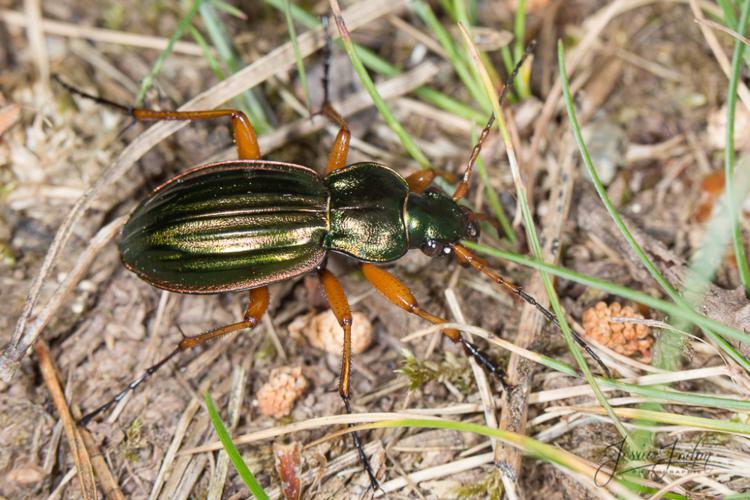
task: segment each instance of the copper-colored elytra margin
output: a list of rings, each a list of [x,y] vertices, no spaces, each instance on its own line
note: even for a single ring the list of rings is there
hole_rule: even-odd
[[[202,170],[214,167],[221,167],[225,169],[243,170],[251,167],[258,170],[273,170],[267,166],[283,166],[304,171],[311,174],[320,179],[320,175],[314,170],[306,166],[294,163],[270,160],[241,159],[227,160],[201,165],[187,170],[166,181],[154,189],[153,194],[163,189],[167,186],[189,175]]]

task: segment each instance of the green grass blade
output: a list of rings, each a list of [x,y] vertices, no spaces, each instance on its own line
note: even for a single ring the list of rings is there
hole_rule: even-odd
[[[496,120],[496,124],[505,145],[509,163],[516,188],[517,196],[523,218],[529,245],[536,260],[542,262],[543,258],[541,246],[539,242],[533,217],[528,203],[524,184],[521,177],[510,134],[507,127],[496,90],[493,86],[490,77],[481,61],[479,54],[470,36],[463,26],[459,25],[461,29],[488,96],[492,104]],[[550,277],[546,272],[539,272],[552,309],[556,316],[566,343],[584,377],[591,387],[598,402],[607,412],[618,431],[631,445],[635,446],[627,430],[614,413],[597,383],[573,337]]]
[[[526,8],[526,0],[518,0],[516,14],[514,20],[514,62],[519,61],[523,56],[525,49],[525,30]],[[523,67],[515,82],[515,87],[521,100],[528,98],[531,94],[530,83],[530,75],[531,65],[529,64]]]
[[[737,90],[739,82],[743,53],[745,46],[741,41],[736,41],[732,61],[732,67],[727,98],[727,120],[725,154],[725,195],[728,201],[730,219],[732,224],[732,232],[734,252],[741,282],[745,290],[746,295],[750,295],[750,268],[747,261],[744,244],[738,218],[738,204],[735,200],[734,186],[735,168],[734,143],[735,121],[737,98]],[[750,14],[750,0],[744,0],[737,29],[738,33],[742,35],[746,31]]]
[[[204,57],[208,63],[209,67],[216,77],[217,79],[222,80],[226,77],[219,62],[214,55],[210,46],[202,35],[193,25],[189,27],[191,35],[197,44],[201,47]]]
[[[143,79],[135,101],[135,106],[142,106],[145,94],[152,85],[156,77],[160,72],[163,65],[167,58],[171,54],[175,42],[180,39],[185,31],[190,25],[194,16],[198,12],[203,0],[195,0],[188,12],[182,17],[164,50],[161,51],[151,70]]]
[[[243,11],[232,5],[222,0],[212,0],[213,4],[217,9],[230,15],[236,18],[245,20],[248,18]]]
[[[725,24],[732,29],[736,30],[737,24],[737,18],[734,7],[733,3],[729,0],[717,0],[717,2],[723,11]]]
[[[233,442],[217,411],[209,393],[205,392],[204,399],[211,422],[226,452],[240,476],[251,492],[258,500],[269,500],[269,497],[245,463]]]
[[[422,168],[430,168],[431,165],[428,159],[399,122],[395,118],[387,105],[378,92],[373,81],[358,55],[354,47],[349,33],[344,24],[336,0],[332,0],[332,5],[334,12],[334,17],[346,52],[361,82],[367,91],[387,125],[395,132],[404,147],[415,160],[419,163]]]
[[[650,295],[567,269],[542,262],[508,251],[468,241],[461,241],[466,247],[484,254],[549,273],[562,278],[610,293],[631,301],[642,304],[670,315],[682,317],[701,328],[713,330],[724,337],[745,343],[750,343],[750,334],[736,329],[702,315],[689,308],[656,298]]]
[[[482,126],[486,120],[486,114],[473,109],[445,94],[429,87],[421,87],[413,91],[415,95],[426,102],[432,104],[441,109],[465,119],[473,121]],[[354,44],[357,54],[367,68],[378,74],[392,78],[401,73],[400,69],[386,61],[370,50],[357,44]],[[303,9],[291,4],[291,14],[294,20],[309,29],[320,27],[319,19],[308,13]],[[285,0],[263,0],[268,4],[280,11],[284,10]]]
[[[200,6],[199,11],[210,40],[217,52],[219,58],[231,74],[236,73],[243,65],[237,56],[231,44],[230,38],[218,13],[210,1],[205,1]],[[242,93],[240,109],[248,115],[258,135],[269,132],[272,128],[263,105],[253,91],[251,90]]]
[[[465,87],[469,92],[473,100],[483,106],[484,110],[489,110],[489,102],[486,95],[477,83],[477,79],[471,75],[471,69],[465,64],[466,57],[456,46],[452,38],[442,25],[428,4],[420,0],[415,0],[410,3],[412,8],[433,34],[444,50],[454,70]]]

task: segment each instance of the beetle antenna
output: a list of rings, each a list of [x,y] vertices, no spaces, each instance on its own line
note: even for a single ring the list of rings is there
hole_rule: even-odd
[[[494,113],[492,113],[487,123],[481,132],[478,141],[472,150],[467,166],[462,179],[455,189],[452,200],[457,201],[461,199],[466,195],[473,170],[474,165],[481,151],[482,147],[490,132],[496,118]],[[535,47],[536,42],[532,41],[526,48],[523,54],[504,83],[499,99],[500,106],[502,106],[505,98],[512,87],[515,79],[524,63]]]
[[[132,107],[123,105],[101,97],[90,94],[75,87],[62,80],[59,75],[53,74],[51,78],[72,94],[91,100],[99,104],[115,108],[132,116],[133,109]]]
[[[459,244],[456,244],[452,246],[457,259],[460,264],[468,265],[477,271],[483,274],[507,290],[516,295],[529,304],[536,308],[547,320],[555,325],[560,329],[560,324],[555,316],[552,312],[537,301],[534,297],[530,295],[520,286],[506,280],[501,275],[487,267],[486,261],[475,254],[465,247]],[[598,364],[608,378],[612,378],[611,372],[601,359],[593,350],[588,343],[575,332],[571,331],[574,339]]]

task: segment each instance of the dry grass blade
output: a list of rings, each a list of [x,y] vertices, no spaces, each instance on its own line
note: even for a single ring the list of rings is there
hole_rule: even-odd
[[[365,413],[334,415],[314,418],[282,426],[275,427],[241,435],[233,438],[235,445],[249,444],[261,440],[268,439],[309,429],[314,429],[327,426],[346,424],[358,424],[376,421],[393,420],[414,417],[414,414],[403,412],[391,412],[387,413]],[[215,442],[181,451],[180,455],[206,452],[222,449],[220,441]],[[431,417],[435,420],[442,420],[437,417]],[[431,418],[421,415],[420,418]]]
[[[569,214],[573,192],[574,164],[568,150],[572,149],[572,144],[569,143],[560,156],[564,164],[556,171],[557,177],[552,181],[558,188],[553,190],[550,204],[553,208],[543,220],[541,238],[545,243],[542,250],[545,261],[555,263],[559,261],[561,248],[559,242]],[[532,362],[515,353],[510,358],[508,365],[508,382],[518,388],[507,395],[506,404],[501,414],[500,429],[525,434],[527,423],[529,398],[534,367]],[[524,304],[522,312],[518,335],[514,343],[520,347],[534,349],[543,342],[539,338],[546,323],[529,304]],[[522,455],[514,448],[503,446],[496,455],[496,460],[506,466],[501,468],[504,476],[520,477]],[[528,286],[523,287],[532,295],[539,297],[544,306],[548,305],[544,292],[544,287],[539,276],[535,275]]]
[[[497,428],[498,424],[496,413],[497,409],[493,395],[492,387],[485,372],[473,358],[469,358],[469,362],[476,382],[482,403],[486,424],[488,427]],[[451,312],[459,322],[465,323],[465,318],[452,287],[445,290],[445,294]],[[491,439],[493,450],[497,448],[497,440]],[[466,333],[467,340],[473,343],[473,339],[470,333]]]
[[[96,42],[102,42],[156,50],[163,50],[168,45],[168,39],[161,37],[149,36],[98,28],[83,26],[76,24],[46,19],[40,19],[40,26],[45,34],[84,39]],[[9,25],[24,27],[28,25],[28,19],[23,15],[12,10],[2,9],[0,13],[0,20]],[[194,43],[178,41],[173,45],[173,52],[197,56],[202,56],[202,48]]]
[[[724,32],[732,37],[750,47],[750,39],[740,34],[735,31],[730,29],[726,26],[716,22],[709,19],[701,18],[696,18],[695,22],[701,25]]]
[[[24,3],[25,12],[27,20],[26,27],[29,43],[37,68],[42,85],[48,85],[50,75],[49,64],[46,41],[41,23],[41,5],[39,0],[26,0]]]
[[[113,165],[108,168],[75,204],[57,232],[34,281],[10,342],[0,355],[0,380],[9,381],[26,351],[38,337],[39,333],[28,329],[28,321],[34,311],[43,284],[48,278],[75,225],[103,190],[115,182],[139,159],[159,142],[188,124],[184,122],[160,122],[151,127],[125,148]],[[294,51],[291,42],[287,42],[237,73],[197,96],[180,108],[180,110],[211,109],[264,81],[275,74],[289,70],[295,63]],[[378,18],[396,11],[404,6],[405,0],[363,0],[345,11],[348,26],[353,30]],[[323,46],[322,28],[300,35],[297,40],[303,58]]]
[[[42,376],[52,397],[53,401],[63,423],[67,441],[77,469],[80,486],[81,497],[86,500],[98,498],[94,473],[90,458],[67,402],[54,364],[49,354],[49,350],[45,341],[41,340],[34,346]]]

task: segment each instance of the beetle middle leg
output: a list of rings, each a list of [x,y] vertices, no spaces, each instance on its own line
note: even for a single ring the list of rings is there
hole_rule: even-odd
[[[406,285],[390,273],[372,264],[364,263],[361,267],[365,277],[386,299],[408,312],[416,315],[434,324],[442,324],[448,322],[444,318],[434,315],[421,308],[411,292]],[[454,342],[462,344],[466,354],[472,357],[484,369],[498,380],[506,391],[510,388],[504,379],[505,372],[490,359],[474,344],[466,339],[458,330],[445,328],[442,333]]]
[[[338,391],[348,414],[352,413],[350,402],[351,347],[351,335],[352,317],[347,297],[339,280],[329,270],[323,269],[318,272],[319,278],[323,286],[328,302],[344,333],[342,360]],[[379,483],[366,455],[358,433],[354,431],[351,435],[361,463],[368,475],[373,491],[379,489]]]
[[[267,286],[249,290],[250,301],[243,316],[242,321],[219,327],[195,336],[186,336],[169,354],[153,365],[148,368],[108,402],[80,418],[79,425],[84,426],[99,414],[107,410],[124,398],[130,392],[148,379],[160,368],[180,352],[190,349],[213,339],[247,328],[253,329],[259,323],[269,304],[269,294]]]

